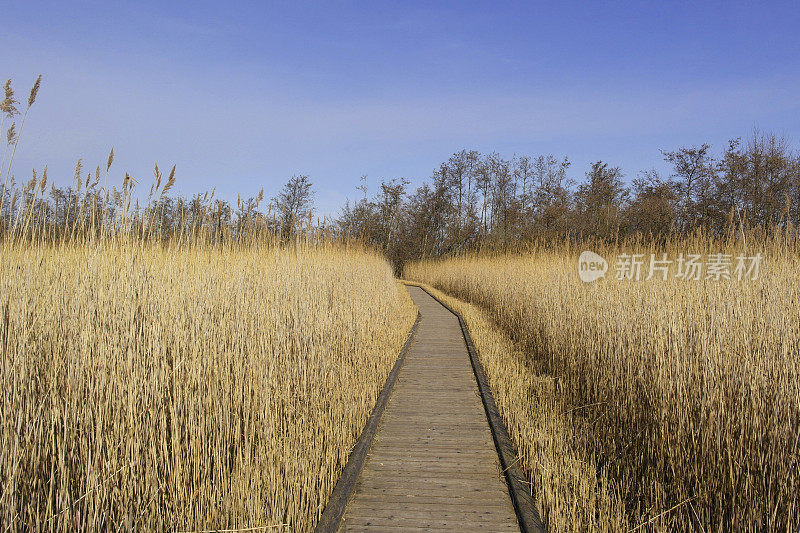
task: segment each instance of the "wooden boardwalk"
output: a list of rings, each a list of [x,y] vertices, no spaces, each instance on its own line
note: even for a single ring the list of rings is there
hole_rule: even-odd
[[[455,316],[419,287],[407,287],[421,314],[419,328],[395,384],[340,526],[340,531],[407,531],[412,530],[519,531],[516,515],[503,475],[458,320]]]

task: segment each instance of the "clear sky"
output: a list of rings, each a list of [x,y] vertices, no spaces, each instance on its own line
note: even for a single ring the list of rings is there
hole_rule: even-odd
[[[316,187],[319,213],[335,214],[346,197],[355,198],[360,174],[368,174],[373,192],[379,179],[405,176],[417,184],[454,151],[464,148],[499,152],[504,155],[552,153],[571,157],[570,177],[581,179],[593,159],[621,166],[629,179],[646,168],[664,169],[659,150],[706,142],[721,150],[729,138],[748,135],[755,127],[783,134],[795,142],[800,136],[800,8],[796,2],[615,2],[332,2],[328,3],[146,2],[3,2],[0,6],[0,78],[12,77],[23,100],[37,74],[44,74],[43,87],[23,133],[15,165],[19,178],[46,164],[56,184],[68,185],[78,156],[93,169],[114,145],[117,157],[112,178],[120,181],[127,170],[148,188],[155,160],[163,169],[177,163],[177,193],[188,195],[215,187],[225,199],[255,195],[262,186],[269,197],[294,173],[309,174]]]

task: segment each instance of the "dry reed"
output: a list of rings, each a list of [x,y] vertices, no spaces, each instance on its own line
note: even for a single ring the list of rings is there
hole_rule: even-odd
[[[87,242],[40,243],[7,239],[0,244],[0,333],[2,400],[0,404],[0,523],[17,530],[196,530],[248,528],[278,525],[277,530],[309,530],[317,520],[413,321],[415,312],[406,292],[398,287],[388,264],[378,255],[351,246],[214,246],[202,244],[175,246],[123,239]]]

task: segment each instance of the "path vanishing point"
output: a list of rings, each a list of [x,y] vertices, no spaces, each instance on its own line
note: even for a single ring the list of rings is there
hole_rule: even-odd
[[[520,531],[517,518],[502,470],[458,318],[421,288],[409,286],[410,295],[420,311],[421,320],[394,385],[339,525],[339,531],[404,531],[427,530],[490,531]]]

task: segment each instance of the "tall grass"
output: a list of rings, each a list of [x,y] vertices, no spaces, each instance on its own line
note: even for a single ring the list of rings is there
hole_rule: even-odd
[[[0,244],[0,509],[0,523],[19,530],[193,530],[279,526],[276,530],[310,530],[321,512],[412,323],[414,310],[405,292],[397,287],[388,264],[378,255],[351,246],[174,246],[122,239],[97,242],[39,243],[7,239]]]
[[[85,172],[82,160],[76,164],[73,188],[48,190],[47,168],[18,187],[12,170],[20,133],[41,84],[37,78],[19,122],[9,127],[0,172],[0,524],[10,530],[208,530],[213,529],[310,530],[320,515],[415,317],[414,306],[382,257],[355,244],[337,243],[326,228],[311,228],[311,220],[292,220],[292,228],[281,227],[272,211],[259,212],[263,189],[253,200],[238,200],[236,214],[225,202],[214,202],[214,190],[189,201],[167,197],[175,182],[175,167],[165,176],[157,165],[146,201],[134,193],[139,181],[126,174],[120,188],[108,184],[114,150],[105,165]],[[21,116],[9,79],[0,106],[0,131]]]
[[[498,402],[520,448],[545,517],[555,530],[612,530],[639,529],[725,531],[794,530],[800,522],[800,299],[798,243],[777,238],[748,241],[748,256],[760,251],[765,257],[758,280],[682,281],[671,274],[668,280],[616,281],[613,269],[606,278],[593,284],[582,283],[577,276],[578,250],[567,246],[535,249],[528,254],[455,258],[407,266],[405,275],[481,307],[522,351],[501,357],[486,358],[492,387],[499,396],[511,395],[516,401]],[[662,248],[635,245],[627,250],[659,254],[741,252],[743,244],[700,238],[668,243]],[[552,414],[552,423],[538,423],[534,408]],[[608,247],[596,250],[610,259],[623,250]]]

